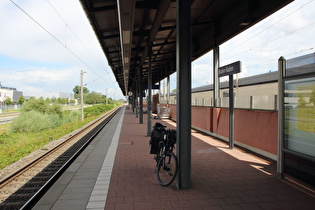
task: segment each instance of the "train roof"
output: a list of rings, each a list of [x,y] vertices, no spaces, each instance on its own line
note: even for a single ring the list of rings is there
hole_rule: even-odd
[[[238,84],[236,84],[236,78],[234,81],[234,85],[238,85],[239,87],[244,86],[254,85],[261,84],[277,82],[278,80],[278,71],[273,71],[275,72],[272,72],[261,74],[243,78],[238,79]],[[200,92],[213,90],[213,84],[209,84],[211,85],[207,85],[194,88],[192,90],[193,94],[195,92]],[[228,80],[220,83],[220,88],[228,88],[229,86]]]

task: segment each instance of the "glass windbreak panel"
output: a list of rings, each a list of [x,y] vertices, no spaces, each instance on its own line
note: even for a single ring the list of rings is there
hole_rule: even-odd
[[[288,60],[287,61],[287,67],[285,76],[291,76],[305,74],[315,72],[315,54],[313,53],[311,54],[310,54],[295,58]]]
[[[286,81],[285,82],[284,105],[285,109],[284,128],[284,147],[287,149],[307,155],[315,157],[315,76],[310,78],[298,79]]]

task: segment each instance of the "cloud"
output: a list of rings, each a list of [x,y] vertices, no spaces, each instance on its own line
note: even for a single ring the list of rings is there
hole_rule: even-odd
[[[106,88],[113,88],[122,98],[122,94],[108,65],[106,59],[92,28],[78,0],[56,0],[52,1],[24,0],[14,0],[27,14],[22,11],[10,1],[0,1],[0,19],[5,21],[0,21],[0,67],[1,81],[3,85],[17,88],[22,91],[32,91],[36,90],[49,91],[72,92],[72,88],[80,82],[80,69],[88,72],[83,76],[89,90],[105,93]],[[290,58],[314,52],[315,44],[314,34],[315,30],[315,1],[300,0],[293,2],[276,13],[262,21],[220,46],[220,62],[221,66],[240,60],[242,64],[242,73],[238,76],[243,77],[277,70],[277,61],[280,56]],[[194,87],[212,83],[212,52],[211,52],[196,60],[192,66],[192,83]],[[171,89],[176,88],[176,75],[172,75],[171,80]]]
[[[277,70],[278,63],[278,59],[283,56],[288,59],[310,53],[314,52],[315,44],[315,39],[313,38],[315,31],[315,2],[307,0],[294,1],[294,2],[240,34],[220,46],[220,67],[238,61],[242,61],[242,71],[238,76],[240,78],[269,72]],[[212,57],[212,51],[197,60],[192,65],[192,86],[195,87],[205,85],[213,82],[212,75],[213,70]],[[221,79],[225,80],[226,78]]]
[[[192,65],[192,86],[195,87],[207,85],[211,83],[212,83],[212,77],[213,79],[212,73],[213,72],[209,70],[212,69],[212,65],[211,67],[210,64],[199,64],[197,63]]]
[[[67,69],[40,67],[22,67],[22,68],[11,70],[9,74],[2,74],[3,71],[0,70],[1,77],[2,83],[5,86],[15,87],[22,91],[35,91],[35,90],[44,92],[47,91],[52,91],[65,92],[65,90],[72,92],[72,88],[79,83],[79,73],[78,69],[72,68]]]
[[[269,17],[263,20],[244,32],[220,46],[221,57],[220,61],[222,66],[234,62],[238,60],[242,61],[243,67],[243,71],[240,75],[243,77],[277,70],[277,62],[279,57],[283,56],[288,59],[291,58],[314,52],[315,42],[313,35],[315,31],[315,19],[314,15],[315,5],[315,1],[303,0],[299,1],[295,1]]]
[[[24,0],[13,0],[18,6],[14,5],[11,1],[0,1],[0,19],[5,21],[0,21],[0,58],[1,62],[0,67],[1,81],[3,85],[17,88],[22,91],[49,91],[72,92],[72,88],[80,83],[80,71],[83,70],[88,73],[84,76],[85,81],[92,81],[89,85],[90,91],[102,90],[103,94],[105,91],[104,86],[119,89],[111,70],[107,65],[107,61],[93,30],[78,0],[56,0],[52,1]],[[117,90],[117,95],[122,96],[121,92]]]
[[[97,55],[97,59],[105,59],[95,35],[81,7],[79,1],[70,0],[66,1],[61,0],[51,1],[35,1],[37,0],[19,1],[14,1],[24,10],[22,11],[10,2],[2,3],[1,7],[3,12],[0,13],[0,18],[7,21],[1,21],[1,28],[5,30],[0,30],[0,54],[25,60],[44,63],[56,63],[56,62],[69,64],[70,63],[87,63],[87,55],[92,53]]]

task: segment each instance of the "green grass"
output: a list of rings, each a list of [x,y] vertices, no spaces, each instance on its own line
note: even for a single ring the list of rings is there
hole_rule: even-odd
[[[26,156],[32,152],[36,150],[41,148],[51,141],[59,138],[83,126],[94,119],[96,117],[91,117],[84,120],[85,121],[80,121],[69,123],[64,124],[59,126],[54,129],[43,130],[39,132],[23,133],[7,133],[8,128],[3,128],[4,131],[0,134],[0,170],[9,165]]]
[[[301,130],[309,132],[311,132],[315,133],[315,107],[300,107],[302,108],[297,108],[298,125],[298,129]]]
[[[285,121],[284,134],[287,135],[294,136],[300,138],[309,138],[309,133],[315,133],[315,107],[311,106],[301,106],[294,109],[286,109],[285,112]]]
[[[20,112],[20,110],[3,110],[2,113],[15,113]]]
[[[8,131],[10,124],[1,124],[0,127],[0,134],[6,131]]]
[[[39,125],[35,125],[41,128],[39,129],[18,131],[11,128],[16,126],[8,124],[0,125],[0,170],[9,165],[26,156],[32,152],[38,149],[42,148],[48,143],[53,140],[57,139],[70,133],[75,130],[76,130],[85,125],[91,121],[95,119],[105,112],[95,115],[87,114],[84,121],[81,121],[79,116],[73,112],[65,111],[62,124],[56,127],[52,128],[51,127],[43,129]],[[19,121],[19,125],[23,125],[23,121]],[[29,122],[25,124],[31,124],[32,128],[33,124]],[[28,119],[24,118],[24,122]]]

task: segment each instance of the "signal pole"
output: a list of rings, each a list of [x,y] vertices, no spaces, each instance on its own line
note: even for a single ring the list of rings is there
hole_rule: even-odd
[[[108,105],[108,89],[106,87],[106,105]]]
[[[81,119],[83,122],[84,118],[83,105],[83,77],[84,73],[87,73],[85,72],[84,72],[82,69],[80,74],[81,76],[81,83],[80,90],[81,88],[80,93],[81,107]]]

